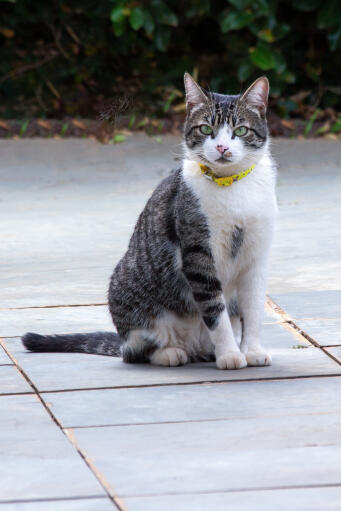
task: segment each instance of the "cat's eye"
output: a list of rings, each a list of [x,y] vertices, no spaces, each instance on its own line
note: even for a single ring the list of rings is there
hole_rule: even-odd
[[[246,135],[247,131],[248,133],[248,128],[244,126],[241,126],[237,128],[236,129],[234,132],[235,135],[239,137]]]
[[[199,128],[201,133],[205,135],[211,135],[213,131],[212,127],[206,124],[201,124]]]

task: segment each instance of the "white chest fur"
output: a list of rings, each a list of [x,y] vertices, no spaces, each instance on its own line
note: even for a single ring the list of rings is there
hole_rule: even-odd
[[[253,172],[243,179],[234,183],[229,187],[220,187],[215,183],[206,179],[201,172],[197,163],[186,159],[183,165],[183,173],[185,181],[198,198],[203,213],[207,219],[210,232],[210,241],[218,275],[225,286],[237,279],[240,272],[245,271],[249,265],[261,260],[266,264],[273,235],[275,220],[277,209],[275,194],[275,178],[274,165],[270,157],[266,153],[257,164]],[[233,232],[238,234],[242,231],[237,243],[238,253],[233,255]]]

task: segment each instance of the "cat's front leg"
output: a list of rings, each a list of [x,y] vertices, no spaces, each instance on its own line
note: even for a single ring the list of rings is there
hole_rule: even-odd
[[[224,311],[220,315],[217,322],[213,327],[206,323],[210,333],[210,337],[215,349],[216,364],[219,369],[240,369],[247,366],[247,362],[245,356],[239,349],[238,345],[236,343],[230,319],[225,307]]]
[[[190,286],[194,300],[201,317],[209,332],[210,339],[214,347],[216,362],[218,369],[239,369],[245,367],[247,363],[244,355],[240,350],[235,340],[231,322],[227,310],[221,284],[216,274],[212,255],[208,248],[196,243],[184,248],[182,254],[183,265],[182,270]]]
[[[238,304],[240,308],[242,320],[242,337],[240,349],[244,353],[249,366],[266,366],[272,363],[271,355],[262,348],[261,343],[261,330],[265,298],[266,280],[266,262],[253,266],[240,277],[237,290],[238,300]]]

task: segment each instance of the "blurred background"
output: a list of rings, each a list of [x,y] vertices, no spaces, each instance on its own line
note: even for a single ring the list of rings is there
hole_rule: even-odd
[[[261,74],[267,75],[271,82],[270,123],[272,135],[299,136],[325,136],[337,139],[341,133],[341,20],[339,0],[176,0],[81,0],[77,1],[15,0],[0,0],[0,137],[52,136],[56,137],[79,136],[92,136],[105,141],[121,142],[130,131],[143,130],[155,136],[167,132],[178,133],[184,118],[183,73],[188,70],[205,88],[224,93],[238,93]]]

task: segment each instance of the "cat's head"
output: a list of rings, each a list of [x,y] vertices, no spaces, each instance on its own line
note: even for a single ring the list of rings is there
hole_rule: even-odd
[[[187,116],[184,131],[184,141],[186,157],[204,164],[215,170],[218,175],[228,174],[230,170],[242,167],[248,167],[260,159],[267,145],[268,134],[266,116],[266,112],[269,89],[269,83],[267,77],[260,77],[241,95],[226,95],[208,92],[201,88],[187,72],[184,77],[186,94]]]

